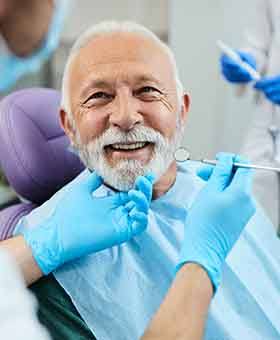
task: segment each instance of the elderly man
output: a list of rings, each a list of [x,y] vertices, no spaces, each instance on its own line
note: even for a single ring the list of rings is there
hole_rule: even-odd
[[[176,164],[173,155],[180,142],[189,106],[189,96],[183,93],[173,55],[170,50],[150,32],[139,25],[127,23],[103,23],[93,27],[81,36],[72,49],[64,74],[62,108],[60,113],[62,125],[87,168],[95,171],[103,178],[105,185],[97,186],[94,195],[96,200],[110,197],[114,191],[131,191],[137,177],[153,171],[155,178],[147,230],[121,245],[117,242],[94,248],[95,252],[63,265],[66,261],[57,258],[61,247],[51,254],[40,245],[44,234],[47,245],[53,234],[51,228],[30,228],[38,225],[49,216],[54,217],[65,191],[60,192],[20,223],[15,233],[24,234],[9,241],[6,247],[15,254],[29,283],[54,270],[53,274],[38,281],[33,287],[41,306],[41,318],[59,339],[65,338],[110,339],[139,339],[164,297],[173,279],[175,266],[189,260],[188,252],[191,247],[199,255],[198,243],[188,245],[186,251],[180,254],[185,228],[185,220],[194,199],[203,184],[193,171],[193,164]],[[211,307],[205,334],[205,339],[278,339],[280,332],[279,315],[280,307],[271,304],[279,298],[279,286],[276,279],[279,274],[279,243],[268,220],[257,210],[230,255],[224,267],[222,284],[216,294]],[[148,179],[142,176],[143,183],[138,183],[138,195],[133,191],[134,203],[141,207],[143,201],[150,199]],[[215,288],[219,285],[220,273],[208,267],[207,272]],[[231,216],[230,220],[236,222],[242,214],[242,210]],[[233,156],[223,155],[225,164],[232,164]],[[73,182],[81,181],[90,174],[87,170]],[[206,237],[208,227],[206,222],[199,236]],[[207,204],[197,206],[197,211],[207,209]],[[210,202],[214,192],[209,192],[206,199]],[[200,263],[198,255],[190,260]],[[220,260],[218,251],[213,262]],[[80,241],[79,232],[74,232],[75,237]],[[125,208],[133,211],[132,204]],[[96,214],[100,216],[100,209],[96,209]],[[107,220],[103,213],[104,225]],[[65,244],[57,243],[63,248]]]

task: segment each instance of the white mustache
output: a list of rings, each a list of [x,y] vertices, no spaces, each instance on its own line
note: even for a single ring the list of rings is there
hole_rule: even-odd
[[[98,136],[98,141],[100,146],[105,147],[109,145],[121,143],[123,144],[130,143],[143,142],[158,143],[159,139],[163,139],[163,136],[158,132],[150,128],[141,126],[143,127],[136,127],[132,130],[128,132],[124,132],[116,128],[111,128],[107,130],[99,137]]]

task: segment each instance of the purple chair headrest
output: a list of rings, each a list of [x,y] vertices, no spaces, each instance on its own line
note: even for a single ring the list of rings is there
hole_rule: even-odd
[[[59,92],[51,89],[33,88],[34,89],[21,90],[5,97],[0,103],[0,164],[10,184],[18,194],[34,203],[41,204],[53,195],[59,189],[74,178],[82,171],[84,167],[77,156],[68,150],[69,140],[60,125],[58,112],[60,103],[60,96]]]

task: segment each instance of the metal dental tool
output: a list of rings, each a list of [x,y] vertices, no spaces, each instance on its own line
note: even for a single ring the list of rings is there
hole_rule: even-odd
[[[214,165],[218,164],[216,160],[202,159],[195,159],[191,158],[191,154],[190,154],[189,150],[184,147],[180,147],[175,151],[174,156],[175,160],[178,162],[183,162],[189,160],[203,163],[205,164]],[[248,168],[250,168],[258,170],[263,170],[279,172],[280,174],[280,168],[274,167],[265,166],[253,164],[240,163],[236,162],[234,164],[235,167]]]

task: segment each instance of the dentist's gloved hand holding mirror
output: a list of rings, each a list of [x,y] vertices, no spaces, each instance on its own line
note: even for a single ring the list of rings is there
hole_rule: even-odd
[[[178,269],[185,263],[196,263],[202,266],[208,274],[213,285],[214,291],[216,291],[220,283],[223,264],[228,254],[239,237],[247,223],[255,212],[255,206],[251,196],[252,179],[253,173],[252,169],[240,168],[234,169],[233,162],[247,162],[239,156],[235,156],[231,154],[221,153],[217,155],[218,162],[216,166],[205,166],[199,170],[198,175],[208,182],[198,195],[187,216],[185,227],[185,237],[181,251],[180,259],[176,269]]]

